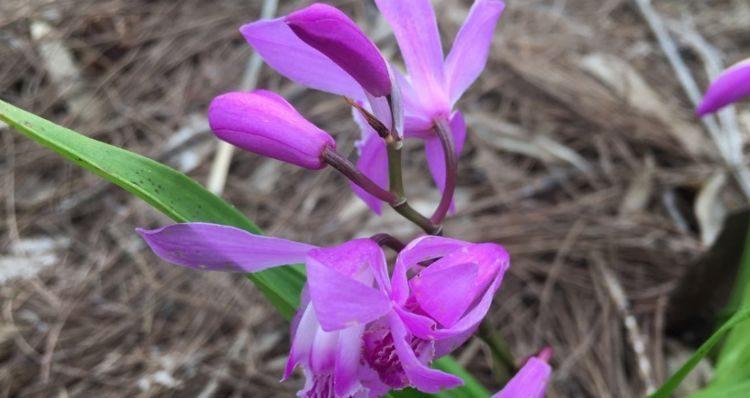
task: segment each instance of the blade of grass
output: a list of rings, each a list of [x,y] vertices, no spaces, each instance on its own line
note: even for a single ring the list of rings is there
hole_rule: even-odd
[[[723,337],[736,326],[741,324],[750,318],[750,308],[743,308],[739,310],[726,322],[705,342],[701,345],[682,367],[673,375],[653,394],[648,397],[653,398],[669,398],[674,391],[699,362],[703,358],[704,358],[715,345],[720,342]]]

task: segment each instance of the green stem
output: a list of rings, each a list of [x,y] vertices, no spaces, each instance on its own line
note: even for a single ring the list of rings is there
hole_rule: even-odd
[[[486,318],[481,322],[476,336],[481,339],[487,345],[490,350],[495,367],[494,372],[497,379],[503,383],[508,381],[512,373],[518,369],[512,354],[509,349],[507,344],[501,336],[496,332],[494,328]]]
[[[442,225],[437,225],[432,222],[426,217],[410,206],[406,198],[403,182],[401,148],[403,143],[399,140],[387,145],[390,188],[390,192],[397,197],[396,201],[389,203],[393,209],[405,218],[423,229],[427,234],[434,235],[438,235],[442,234]]]

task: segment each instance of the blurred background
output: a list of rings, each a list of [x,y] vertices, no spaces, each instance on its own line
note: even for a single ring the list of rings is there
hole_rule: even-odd
[[[721,124],[705,125],[693,116],[690,86],[677,72],[686,72],[700,91],[721,67],[750,56],[750,4],[745,0],[657,0],[652,7],[644,0],[508,0],[485,72],[460,103],[469,124],[469,139],[461,157],[456,214],[446,223],[446,234],[472,241],[499,241],[510,251],[513,264],[492,309],[490,320],[520,359],[549,343],[556,351],[549,397],[636,397],[663,381],[691,352],[696,338],[703,337],[699,308],[712,316],[722,302],[691,301],[683,279],[717,238],[726,217],[745,205],[747,198],[727,170],[750,138],[750,113],[746,108]],[[279,385],[289,343],[287,325],[248,281],[239,275],[205,274],[170,266],[149,253],[134,232],[136,226],[153,227],[171,222],[148,206],[0,124],[0,397],[289,397],[301,384],[301,378]],[[204,110],[215,95],[238,88],[252,53],[237,28],[261,15],[262,0],[58,0],[1,0],[0,5],[0,98],[95,138],[170,164],[206,184],[218,146],[208,129]],[[406,240],[419,232],[390,211],[376,218],[349,190],[343,178],[330,170],[311,172],[246,153],[235,153],[222,195],[270,234],[321,245],[386,231]],[[310,120],[334,134],[343,153],[353,153],[358,133],[343,99],[305,90],[263,67],[257,86],[281,92]],[[371,1],[331,1],[357,20],[385,52],[399,62],[395,41]],[[439,199],[427,172],[422,149],[415,145],[406,158],[408,193],[417,207],[431,209]],[[455,356],[487,386],[498,389],[486,346],[471,340]],[[451,43],[472,2],[466,0],[434,0],[444,43]],[[688,391],[702,385],[712,369],[704,362],[683,387]],[[278,12],[284,14],[310,3],[280,1]],[[720,296],[731,288],[717,283],[708,287]],[[657,42],[653,27],[667,34],[668,41]],[[687,69],[667,61],[670,51]]]

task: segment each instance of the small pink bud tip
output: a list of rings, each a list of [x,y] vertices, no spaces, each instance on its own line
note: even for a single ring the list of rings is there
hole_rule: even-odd
[[[284,20],[296,35],[303,41],[329,58],[356,80],[361,86],[373,96],[378,97],[389,95],[392,87],[387,65],[381,54],[373,42],[359,29],[357,25],[342,12],[334,7],[323,4],[317,3],[288,15]]]
[[[750,95],[750,59],[747,59],[734,65],[723,72],[712,82],[697,109],[696,114],[701,117],[719,110],[724,107],[740,100]]]
[[[291,104],[275,93],[263,90],[257,90],[249,93],[241,92],[233,92],[216,97],[210,105],[208,113],[209,124],[215,135],[221,139],[245,150],[310,169],[320,169],[326,166],[322,159],[323,151],[328,147],[335,148],[335,141],[329,134],[315,126],[298,113]]]
[[[550,346],[546,346],[548,347],[545,347],[538,353],[536,357],[541,360],[545,362],[549,362],[553,356],[554,350],[553,352],[553,348]]]

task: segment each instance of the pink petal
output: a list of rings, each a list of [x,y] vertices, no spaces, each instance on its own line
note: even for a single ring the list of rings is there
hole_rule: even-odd
[[[389,318],[389,323],[397,354],[403,368],[412,386],[421,391],[429,393],[435,393],[443,389],[456,388],[464,383],[461,379],[453,375],[430,368],[424,364],[417,357],[411,346],[407,341],[408,334],[404,325],[400,318],[393,312]]]
[[[241,272],[257,272],[272,267],[303,262],[308,252],[317,247],[310,245],[278,238],[256,235],[234,227],[204,223],[185,223],[172,225],[153,230],[137,229],[137,231],[156,254],[163,259],[171,263],[199,270]]]
[[[376,4],[393,29],[408,71],[412,84],[425,107],[434,112],[446,112],[450,109],[443,67],[443,52],[434,11],[429,0],[376,0]]]
[[[359,239],[334,248],[317,249],[310,252],[306,261],[309,288],[311,300],[323,329],[327,331],[333,331],[374,321],[387,313],[390,309],[390,301],[382,291],[371,286],[375,276],[373,270],[385,268],[385,260],[383,252],[375,243],[368,239]]]
[[[365,95],[361,87],[355,79],[329,58],[300,39],[285,22],[283,18],[269,20],[262,20],[242,26],[240,30],[248,42],[263,58],[272,68],[289,79],[307,87],[355,99],[364,99]]]
[[[697,114],[700,116],[715,112],[727,105],[738,101],[750,94],[750,59],[746,59],[729,68],[719,75],[711,84],[702,101],[697,110]]]
[[[317,3],[286,16],[285,20],[300,39],[327,56],[356,80],[367,91],[377,98],[391,94],[391,84],[387,65],[380,52],[375,45],[358,27],[348,16],[336,8],[325,4]]]
[[[445,66],[450,93],[451,106],[455,104],[464,92],[476,79],[485,67],[496,24],[505,6],[503,2],[496,0],[476,0],[473,5],[467,18],[460,30],[446,59]]]
[[[362,344],[362,338],[364,330],[364,325],[358,325],[340,331],[337,351],[336,362],[334,370],[334,390],[337,396],[346,397],[353,396],[362,386],[358,377],[359,373]]]
[[[470,243],[450,238],[435,236],[423,236],[412,241],[398,255],[392,278],[392,299],[403,306],[409,295],[408,279],[407,272],[418,263],[442,257],[454,251],[466,246],[470,245]]]
[[[421,308],[444,327],[451,327],[464,315],[475,298],[474,285],[478,275],[478,265],[474,263],[466,263],[443,269],[435,269],[428,267],[410,280],[411,290]]]
[[[470,330],[474,330],[484,318],[489,310],[494,296],[501,284],[503,278],[503,274],[498,274],[487,289],[484,292],[479,302],[472,308],[459,320],[452,327],[445,329],[440,329],[436,330],[432,333],[432,337],[436,339],[450,339],[464,334]]]
[[[329,134],[315,126],[301,115],[282,97],[264,90],[258,92],[238,92],[228,93],[215,98],[209,107],[208,116],[211,129],[221,139],[248,151],[311,169],[319,169],[326,166],[321,156],[324,149],[328,147],[335,148],[335,141]]]
[[[374,182],[383,188],[388,189],[389,180],[388,169],[387,149],[384,140],[380,137],[362,119],[358,113],[353,116],[363,130],[367,131],[363,144],[360,149],[360,157],[357,163],[357,168]],[[351,188],[357,196],[361,198],[374,213],[381,215],[383,202],[379,199],[370,194],[356,184],[350,183]]]
[[[394,309],[401,319],[409,333],[419,338],[426,340],[432,339],[436,328],[437,327],[435,321],[429,317],[411,312],[401,307],[395,307]]]
[[[531,357],[523,367],[506,385],[499,393],[495,394],[492,398],[543,398],[545,394],[547,385],[551,374],[551,367],[544,361],[535,357]]]
[[[476,328],[470,328],[461,333],[457,333],[446,337],[440,338],[435,340],[435,359],[440,358],[451,353],[466,342],[470,338],[476,333]]]
[[[288,379],[297,365],[304,361],[304,366],[309,366],[308,360],[310,355],[315,336],[319,328],[319,324],[315,315],[312,305],[302,307],[297,311],[302,314],[294,331],[291,348],[283,376],[282,381]]]

